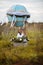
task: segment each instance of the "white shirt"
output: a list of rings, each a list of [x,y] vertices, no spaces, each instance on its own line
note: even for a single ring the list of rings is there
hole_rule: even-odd
[[[17,37],[18,38],[22,38],[24,35],[24,33],[21,34],[21,36],[18,32]]]

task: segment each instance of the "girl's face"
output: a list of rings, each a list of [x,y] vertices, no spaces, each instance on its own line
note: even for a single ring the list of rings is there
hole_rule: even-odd
[[[20,36],[22,32],[21,28],[18,32],[20,33]]]
[[[22,33],[22,30],[19,31]]]

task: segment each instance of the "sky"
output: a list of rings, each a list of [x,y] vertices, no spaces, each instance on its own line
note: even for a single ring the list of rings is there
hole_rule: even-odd
[[[31,23],[32,22],[43,22],[43,0],[0,0],[0,22],[3,21],[1,22],[6,22],[4,21],[8,22],[8,19],[6,14],[9,8],[14,5],[19,4],[25,6],[27,10],[30,14],[30,18],[27,20]]]

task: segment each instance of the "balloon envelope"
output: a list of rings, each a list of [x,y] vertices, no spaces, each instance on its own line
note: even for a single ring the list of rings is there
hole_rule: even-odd
[[[24,25],[23,22],[27,20],[28,17],[29,19],[30,15],[27,11],[25,7],[21,5],[17,5],[13,6],[8,10],[7,15],[9,22],[12,22],[12,18],[14,23],[16,19],[16,26],[23,26]],[[13,18],[14,16],[14,20]]]

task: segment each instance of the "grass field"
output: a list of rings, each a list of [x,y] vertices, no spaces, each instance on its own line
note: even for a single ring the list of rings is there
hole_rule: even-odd
[[[16,33],[14,29],[12,29],[9,31],[3,30],[5,31],[1,33],[3,34],[0,35],[0,65],[43,65],[43,30],[39,30],[38,28],[38,30],[34,28],[35,29],[31,29],[29,30],[28,28],[27,33],[27,35],[30,40],[29,40],[27,44],[28,44],[28,45],[24,47],[25,46],[19,46],[17,47],[13,46],[13,42],[10,42],[10,38],[17,36],[14,34]],[[4,32],[6,31],[6,33]],[[42,29],[42,28],[41,27],[41,29]]]

